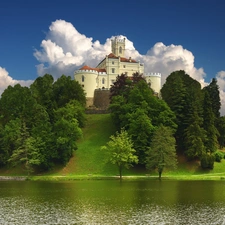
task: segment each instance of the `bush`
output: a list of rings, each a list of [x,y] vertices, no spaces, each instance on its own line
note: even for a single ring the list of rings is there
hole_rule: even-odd
[[[224,157],[225,156],[223,152],[222,154],[222,152],[217,150],[214,154],[215,160],[217,162],[221,162],[221,161]]]
[[[203,154],[201,158],[201,167],[204,169],[213,169],[214,167],[214,163],[215,159],[214,155],[204,154]]]

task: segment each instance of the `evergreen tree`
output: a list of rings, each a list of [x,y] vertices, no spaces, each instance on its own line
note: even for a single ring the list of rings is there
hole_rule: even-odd
[[[201,158],[202,155],[206,152],[204,144],[206,139],[206,133],[204,129],[202,127],[202,118],[198,116],[197,112],[195,111],[194,110],[190,117],[189,124],[185,131],[185,143],[186,149],[185,153],[188,157],[188,158],[192,159],[198,157],[196,158]]]
[[[217,80],[214,78],[213,78],[210,84],[203,89],[208,92],[209,96],[209,97],[211,101],[212,110],[214,114],[216,120],[220,117],[220,113],[221,103],[220,99],[219,86],[217,84]]]
[[[183,71],[176,71],[167,76],[166,82],[163,86],[161,90],[162,97],[166,102],[175,114],[178,127],[175,134],[177,146],[177,148],[180,152],[184,152],[190,148],[186,145],[187,143],[187,137],[185,133],[188,128],[190,124],[190,117],[196,119],[201,116],[202,110],[202,96],[201,87],[200,83],[193,79]],[[196,110],[196,116],[194,117],[191,114],[195,112],[192,110]]]
[[[223,116],[219,118],[218,123],[218,128],[219,136],[218,140],[220,148],[221,150],[224,146],[225,142],[225,116]]]
[[[216,151],[218,146],[217,138],[218,134],[218,131],[215,126],[215,115],[213,112],[212,108],[212,104],[211,99],[208,92],[206,91],[204,91],[205,96],[204,94],[203,112],[203,119],[204,117],[203,124],[203,128],[205,129],[207,138],[205,142],[206,152],[212,153]]]
[[[158,170],[159,178],[160,180],[164,168],[176,168],[177,162],[176,150],[175,145],[175,139],[173,136],[172,130],[170,128],[160,125],[158,128],[155,132],[152,139],[152,143],[151,144],[148,152],[147,153],[146,164],[146,168],[151,170],[152,169],[156,169]]]

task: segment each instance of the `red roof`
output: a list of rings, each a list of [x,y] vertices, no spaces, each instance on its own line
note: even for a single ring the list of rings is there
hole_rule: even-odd
[[[120,57],[120,60],[122,62],[131,62],[135,63],[138,62],[130,58],[129,59],[122,57]],[[116,56],[112,53],[111,52],[108,56],[108,58],[113,58],[118,59],[119,57]]]
[[[108,56],[108,58],[119,58],[117,56],[112,53],[111,52]]]
[[[83,67],[78,70],[94,70],[98,72],[106,72],[106,70],[105,69],[93,68],[86,65],[83,66]]]

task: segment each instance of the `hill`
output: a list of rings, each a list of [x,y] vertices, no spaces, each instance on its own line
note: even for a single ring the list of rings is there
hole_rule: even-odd
[[[87,114],[86,126],[83,129],[83,135],[81,139],[77,143],[78,148],[75,152],[73,156],[65,167],[58,167],[44,174],[38,174],[44,176],[53,176],[60,177],[58,176],[68,177],[68,179],[76,177],[96,177],[114,176],[118,174],[117,168],[110,164],[105,165],[104,160],[104,156],[100,149],[102,145],[104,145],[108,142],[111,135],[115,133],[115,128],[111,118],[110,114]],[[167,178],[178,179],[213,179],[217,178],[221,179],[225,178],[225,159],[220,163],[215,163],[214,170],[204,171],[200,169],[198,161],[189,162],[182,156],[178,156],[178,167],[175,171],[165,170],[162,176]],[[143,176],[148,177],[148,175],[154,176],[158,173],[147,171],[143,168],[136,167],[129,170],[124,171],[122,175],[137,176]],[[9,169],[5,168],[0,170],[0,175],[26,175],[20,165],[19,167]]]

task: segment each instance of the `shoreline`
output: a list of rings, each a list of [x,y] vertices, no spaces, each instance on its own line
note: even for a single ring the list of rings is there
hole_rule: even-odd
[[[56,176],[58,175],[36,176],[1,176],[0,174],[0,181],[65,181],[86,180],[120,180],[119,175],[115,176],[87,175],[78,175],[70,176],[62,175]],[[210,174],[205,175],[201,174],[203,175],[168,175],[162,176],[161,180],[185,180],[183,181],[194,180],[198,181],[206,180],[210,180],[214,181],[225,180],[225,175],[223,176],[219,175],[208,175]],[[121,179],[127,181],[132,180],[159,180],[157,175],[147,175],[139,176],[133,175],[135,176],[129,175],[124,175]]]

